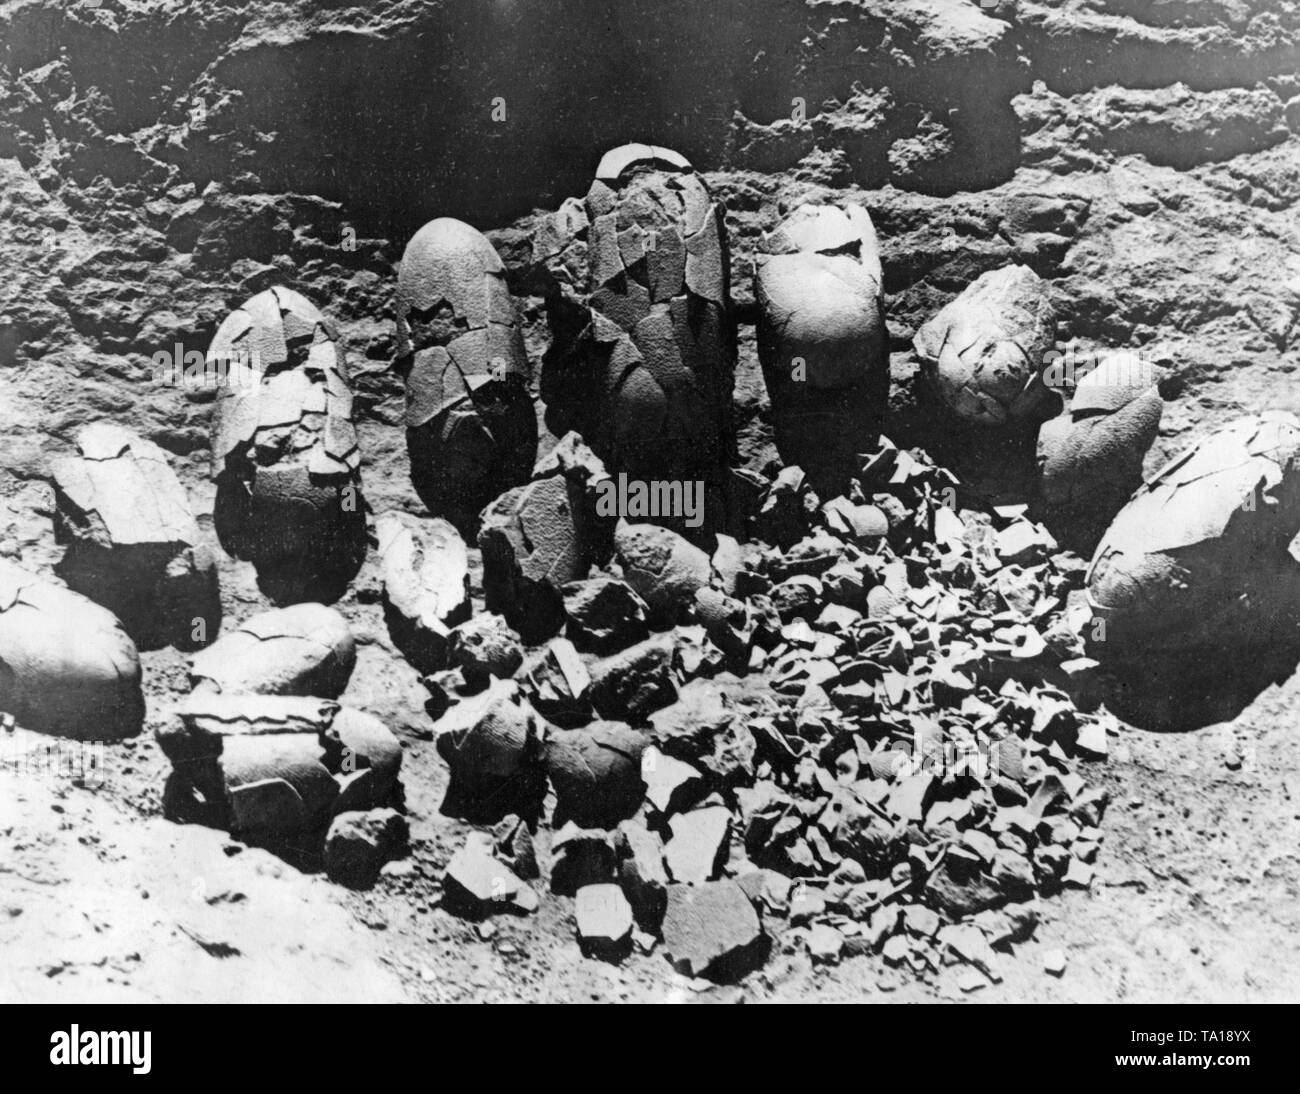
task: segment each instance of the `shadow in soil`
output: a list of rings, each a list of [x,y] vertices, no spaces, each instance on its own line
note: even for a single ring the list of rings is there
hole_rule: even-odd
[[[1300,628],[1290,628],[1244,648],[1228,644],[1172,654],[1149,650],[1135,652],[1123,666],[1106,665],[1113,677],[1106,704],[1117,717],[1138,728],[1164,732],[1183,732],[1234,719],[1270,685],[1283,683],[1293,675],[1300,664]]]
[[[963,504],[975,507],[1030,503],[1034,497],[1037,472],[1036,449],[1038,429],[1055,407],[1046,407],[1038,417],[988,428],[956,418],[919,378],[913,381],[910,401],[892,407],[884,426],[884,434],[892,439],[905,439],[904,447],[922,449],[937,465],[950,469],[962,483]]]

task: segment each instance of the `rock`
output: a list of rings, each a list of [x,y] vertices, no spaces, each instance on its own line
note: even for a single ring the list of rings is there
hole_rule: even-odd
[[[523,681],[530,700],[535,708],[553,724],[568,727],[578,726],[590,721],[591,713],[589,694],[590,678],[587,668],[571,642],[563,638],[555,638],[534,660],[524,674]]]
[[[812,888],[801,882],[796,882],[791,890],[789,913],[791,925],[807,926],[813,919],[825,915],[827,910],[827,902],[823,891]]]
[[[532,831],[524,818],[508,817],[497,826],[494,847],[494,854],[520,877],[526,880],[535,880],[541,876]]]
[[[838,964],[843,954],[846,939],[838,929],[828,924],[820,923],[813,925],[809,933],[807,943],[809,955],[815,964]]]
[[[755,521],[755,532],[761,538],[778,547],[790,547],[805,535],[820,506],[820,502],[801,467],[785,467],[773,480],[762,500]]]
[[[777,450],[785,463],[800,465],[814,474],[852,467],[855,454],[869,450],[883,418],[889,389],[889,364],[883,294],[883,278],[875,231],[868,212],[857,205],[801,205],[763,240],[754,266],[758,353],[771,403]]]
[[[795,575],[817,575],[829,569],[846,555],[845,542],[820,530],[815,530],[802,538],[778,556],[772,559],[769,571],[775,579],[782,579]]]
[[[588,279],[585,293],[553,293],[547,311],[554,339],[545,359],[541,388],[552,433],[576,428],[612,470],[643,481],[707,480],[718,477],[731,445],[730,413],[735,347],[731,325],[726,223],[721,206],[713,202],[703,181],[678,154],[644,145],[628,145],[607,153],[586,197]]]
[[[393,643],[415,669],[426,674],[446,667],[447,649],[450,630],[470,619],[471,609],[468,552],[456,528],[445,520],[422,521],[407,513],[392,510],[379,516],[375,524],[383,586],[383,605],[385,620]]]
[[[787,866],[783,850],[776,846],[785,842],[801,828],[801,819],[796,810],[795,801],[770,778],[756,783],[753,788],[742,788],[735,793],[740,812],[745,846],[752,860],[763,865]]]
[[[668,822],[671,835],[664,848],[664,856],[670,875],[675,882],[698,885],[714,879],[728,858],[731,817],[726,807],[721,805],[707,805],[690,811],[672,815]]]
[[[587,727],[552,734],[545,746],[545,765],[557,798],[556,824],[571,820],[585,828],[608,828],[633,815],[640,807],[644,789],[641,772],[642,755],[648,740],[641,734],[619,723],[597,722]]]
[[[833,499],[823,506],[823,516],[829,530],[837,535],[866,543],[883,539],[890,530],[890,522],[885,512],[878,505],[852,504],[841,496]]]
[[[1046,392],[1042,377],[1047,353],[1053,349],[1057,319],[1044,281],[1027,266],[1015,265],[985,273],[918,330],[913,343],[943,402],[963,420],[993,426],[1030,417],[1041,409]]]
[[[591,700],[597,712],[602,718],[635,722],[644,720],[653,712],[675,701],[678,693],[674,663],[674,647],[670,636],[655,636],[595,664],[591,669]]]
[[[221,630],[221,605],[217,571],[211,551],[203,543],[185,491],[161,448],[116,425],[97,423],[80,430],[77,440],[78,456],[55,460],[52,466],[55,501],[55,539],[67,548],[56,569],[69,588],[99,603],[117,616],[138,647],[149,649],[170,644],[188,650],[208,644]]]
[[[1065,887],[1087,889],[1091,887],[1095,873],[1093,868],[1076,858],[1071,858],[1060,880]]]
[[[325,764],[325,750],[317,734],[286,733],[270,735],[240,735],[227,737],[218,763],[222,785],[229,804],[229,826],[231,833],[252,839],[278,838],[313,829],[332,814],[340,793],[337,782]],[[185,770],[194,788],[212,801],[204,776],[191,765]]]
[[[635,821],[626,821],[619,826],[615,839],[615,851],[619,862],[618,871],[619,880],[632,906],[636,921],[647,931],[657,933],[663,918],[669,879],[663,856],[663,850],[659,837]]]
[[[932,801],[936,790],[934,777],[929,772],[904,777],[895,784],[884,804],[887,811],[903,821],[921,822]]]
[[[1017,519],[998,531],[994,541],[994,549],[999,559],[1007,565],[1031,565],[1041,561],[1057,547],[1055,540],[1042,527],[1027,520]]]
[[[1164,405],[1155,384],[1154,370],[1135,354],[1112,353],[1079,382],[1066,412],[1041,426],[1037,449],[1041,493],[1045,502],[1092,527],[1104,528],[1142,482],[1143,459],[1157,436]]]
[[[220,542],[231,555],[254,563],[263,591],[276,603],[337,600],[360,568],[366,553],[365,504],[361,492],[360,457],[345,359],[335,328],[308,300],[291,290],[276,286],[249,299],[222,322],[208,352],[208,362],[225,377],[212,421],[212,474],[218,489],[214,518]]]
[[[84,740],[111,741],[139,734],[145,713],[138,651],[118,620],[109,611],[77,593],[38,578],[5,559],[0,561],[0,709],[14,716],[26,729]]]
[[[790,898],[792,883],[790,878],[774,870],[763,868],[756,868],[737,876],[736,880],[752,903],[763,912],[770,915],[785,916],[789,914],[791,905]]]
[[[1105,635],[1106,651],[1155,644],[1168,651],[1221,646],[1229,642],[1263,642],[1269,627],[1292,612],[1297,601],[1296,566],[1286,549],[1300,528],[1300,422],[1289,413],[1269,412],[1235,420],[1184,451],[1144,484],[1121,511],[1097,547],[1087,574],[1088,603],[1095,619],[1091,626]]]
[[[214,759],[222,754],[224,738],[234,736],[254,736],[280,734],[325,734],[341,711],[338,702],[310,697],[240,694],[228,695],[209,692],[191,693],[178,705],[175,718],[157,729],[156,736],[162,751],[174,764],[180,765],[197,760]]]
[[[734,693],[723,690],[717,683],[705,680],[693,680],[680,690],[678,701],[651,716],[651,736],[658,748],[668,755],[695,765],[707,774],[717,787],[733,787],[752,783],[758,748],[753,735],[734,706]]]
[[[528,386],[530,371],[515,304],[507,288],[502,261],[487,239],[467,223],[440,217],[424,225],[407,243],[399,269],[396,297],[396,365],[405,382],[407,443],[413,484],[432,514],[447,518],[468,536],[474,531],[479,511],[502,492],[526,481],[536,453],[537,425]]]
[[[692,765],[665,754],[652,745],[645,750],[642,757],[642,777],[645,784],[645,798],[659,814],[665,817],[689,807],[702,799],[707,792],[707,785],[701,772]]]
[[[974,966],[995,982],[1001,979],[996,970],[996,956],[983,931],[973,923],[965,923],[945,926],[938,931],[938,943],[947,949],[960,960]]]
[[[646,604],[627,582],[604,576],[567,584],[561,590],[568,621],[569,635],[579,647],[601,654],[613,653],[645,638],[649,633],[646,619],[648,612]]]
[[[1042,958],[1043,969],[1047,974],[1060,978],[1066,970],[1068,958],[1062,949],[1051,949],[1044,952]]]
[[[578,938],[584,953],[617,960],[630,951],[633,926],[632,908],[619,885],[606,883],[584,886],[577,891],[575,899],[575,916]]]
[[[870,619],[888,619],[896,615],[902,606],[902,602],[898,595],[885,586],[879,585],[870,589],[867,595],[867,613]]]
[[[894,935],[885,941],[881,951],[883,959],[888,965],[899,966],[910,958],[914,950],[913,942],[904,935]]]
[[[522,664],[523,654],[520,644],[503,617],[489,612],[476,615],[450,630],[448,638],[448,654],[452,666],[460,670],[467,685],[473,691],[487,686],[493,678],[503,679],[511,677]]]
[[[886,819],[879,808],[874,808],[852,793],[841,796],[842,805],[832,836],[832,845],[836,851],[861,864],[869,878],[886,877],[895,866],[906,859],[908,847],[905,827],[894,820]]]
[[[332,814],[383,807],[394,798],[400,768],[402,747],[378,718],[328,701],[309,697],[197,692],[188,697],[178,709],[176,723],[158,728],[158,741],[175,766],[165,794],[164,813],[173,820],[219,826],[253,839],[277,839],[318,827]]]
[[[558,895],[573,895],[584,886],[613,882],[616,871],[616,856],[610,833],[594,829],[583,829],[570,821],[556,833],[553,840],[550,879],[551,890]]]
[[[436,721],[453,705],[465,695],[473,693],[474,689],[469,688],[460,669],[444,669],[421,677],[421,683],[429,693],[424,705],[425,711],[431,719]]]
[[[940,920],[937,914],[931,909],[922,905],[907,905],[902,912],[902,920],[904,928],[910,933],[922,938],[932,938],[937,932],[940,926]]]
[[[492,855],[489,842],[481,833],[471,833],[463,847],[449,861],[443,879],[443,904],[451,911],[467,918],[476,919],[502,911],[524,914],[536,911],[540,903],[537,894],[510,869]]]
[[[991,946],[997,948],[1025,942],[1032,936],[1039,920],[1038,912],[1029,904],[1008,904],[1000,909],[981,912],[972,919],[972,923],[984,932]]]
[[[708,584],[712,573],[708,554],[668,529],[652,524],[622,524],[617,528],[614,538],[616,557],[622,568],[624,579],[637,592],[657,618],[669,622],[679,621],[692,607],[696,592]]]
[[[697,885],[671,885],[667,892],[667,905],[662,927],[666,956],[678,972],[690,976],[703,976],[722,981],[736,980],[761,964],[766,952],[766,939],[757,914],[742,888],[734,881],[724,880]]]
[[[695,675],[708,676],[726,666],[739,674],[744,674],[757,627],[746,604],[712,587],[705,587],[696,591],[693,615],[700,623],[701,637],[707,636],[707,645],[686,639],[693,633],[691,628],[677,627],[683,671],[688,677]],[[693,665],[687,664],[687,650],[697,648],[700,654]]]
[[[194,689],[228,694],[309,695],[335,699],[346,687],[356,661],[355,641],[345,620],[336,610],[317,603],[304,603],[261,613],[244,622],[190,659],[189,674]]]
[[[607,478],[604,468],[577,434],[569,433],[534,468],[532,480],[501,495],[483,511],[478,540],[483,559],[483,586],[487,610],[501,613],[530,645],[544,640],[560,629],[565,620],[562,587],[586,577],[592,566],[605,564],[612,551],[613,520],[600,515],[597,509],[598,485]]]
[[[383,866],[388,862],[403,855],[408,847],[409,828],[406,818],[391,808],[339,813],[332,822],[325,839],[325,870],[330,879],[352,888],[369,888],[376,881]]]
[[[811,619],[817,615],[822,603],[824,592],[822,583],[816,578],[808,575],[797,575],[781,582],[772,589],[771,596],[772,602],[783,622],[788,622],[796,618]]]
[[[953,919],[961,918],[1001,905],[1006,899],[990,879],[971,869],[958,865],[952,860],[946,860],[930,876],[924,889],[925,897],[929,903]]]
[[[466,699],[451,708],[435,725],[438,753],[448,764],[451,778],[443,808],[447,815],[473,817],[495,813],[494,821],[512,812],[524,817],[534,816],[545,792],[545,778],[541,763],[542,746],[535,712],[520,700],[517,686],[511,682],[497,681],[481,694]]]
[[[337,807],[340,811],[373,809],[387,804],[397,786],[402,759],[402,748],[399,740],[378,717],[352,708],[344,707],[339,710],[321,737],[326,749],[326,764],[335,773],[340,785],[340,797]]]
[[[673,635],[676,662],[684,679],[713,677],[723,670],[727,660],[721,650],[709,638],[702,625],[674,628]]]
[[[861,566],[850,562],[840,562],[820,576],[825,598],[832,603],[841,605],[860,611],[867,607],[867,582],[863,574]]]
[[[737,581],[740,573],[744,567],[744,550],[734,537],[720,533],[716,537],[716,546],[710,561],[711,568],[719,580],[721,591],[729,597],[736,595]]]
[[[1098,722],[1089,722],[1080,726],[1075,745],[1076,750],[1086,758],[1103,759],[1107,756],[1109,749],[1108,737],[1105,726]]]

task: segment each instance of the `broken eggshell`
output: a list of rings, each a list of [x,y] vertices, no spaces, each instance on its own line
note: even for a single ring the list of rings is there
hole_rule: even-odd
[[[135,645],[112,613],[84,596],[44,580],[0,558],[0,707],[30,730],[83,740],[115,740],[139,734],[145,711],[139,658]]]
[[[382,514],[375,523],[383,585],[382,601],[385,620],[394,644],[412,666],[425,675],[446,666],[448,637],[453,628],[471,618],[469,562],[466,546],[453,525],[439,518],[425,522],[405,512],[395,511]]]
[[[310,302],[296,292],[276,286],[249,299],[222,322],[208,352],[208,362],[222,377],[212,428],[212,473],[218,489],[213,516],[221,543],[231,555],[254,563],[262,590],[276,603],[337,600],[359,569],[366,553],[365,504],[361,493],[360,456],[343,351],[335,329]]]
[[[802,205],[765,238],[755,265],[755,297],[759,311],[757,334],[758,351],[771,404],[777,449],[785,463],[811,470],[851,463],[854,454],[868,450],[879,430],[888,397],[889,373],[881,267],[875,230],[865,209],[851,205]]]
[[[606,153],[586,197],[588,280],[586,293],[553,293],[547,303],[553,338],[541,379],[552,433],[578,430],[610,469],[638,479],[717,479],[731,446],[730,410],[735,356],[734,335],[729,322],[730,303],[727,237],[723,212],[687,161],[672,150],[634,143]]]
[[[374,808],[389,803],[396,788],[401,759],[400,742],[377,717],[327,700],[304,696],[232,695],[203,692],[191,694],[179,707],[172,723],[157,730],[159,745],[174,765],[164,800],[168,817],[228,828],[235,833],[265,836],[291,834],[323,823],[328,816],[346,810]]]
[[[230,694],[309,695],[335,699],[346,687],[356,661],[355,641],[345,619],[335,610],[324,605],[307,603],[268,611],[252,617],[191,658],[189,673],[194,689]]]
[[[221,629],[220,590],[215,562],[199,531],[185,491],[161,448],[124,428],[103,422],[84,427],[77,436],[78,455],[54,461],[52,471],[55,493],[55,537],[68,548],[55,569],[70,588],[113,611],[138,646],[151,649],[171,644],[188,650],[208,644]]]
[[[563,627],[565,616],[561,588],[569,582],[586,577],[592,566],[606,562],[612,551],[613,519],[599,515],[597,484],[607,479],[604,466],[578,434],[569,433],[534,467],[532,480],[503,494],[484,510],[478,540],[483,562],[483,589],[487,610],[498,613],[530,644],[542,641]]]
[[[1104,526],[1141,484],[1144,457],[1157,436],[1163,408],[1153,372],[1134,354],[1111,354],[1080,381],[1064,413],[1044,424],[1039,433],[1037,454],[1043,500],[1053,508]]]
[[[642,754],[649,741],[644,735],[623,724],[611,722],[595,722],[583,728],[550,732],[545,744],[544,762],[557,798],[555,825],[571,820],[584,828],[609,828],[634,815],[640,806],[645,791],[641,771]]]
[[[406,424],[412,483],[432,514],[445,517],[466,535],[474,533],[480,510],[505,490],[526,481],[536,456],[537,422],[528,387],[529,367],[515,304],[506,286],[504,265],[489,241],[472,226],[451,218],[438,218],[424,225],[407,244],[399,270],[396,306],[397,366],[406,387]]]
[[[1088,598],[1095,617],[1104,625],[1107,642],[1164,640],[1180,648],[1262,638],[1268,622],[1296,611],[1296,565],[1287,548],[1300,530],[1300,420],[1288,413],[1271,412],[1237,419],[1183,451],[1147,481],[1120,512],[1098,546],[1087,575]]]

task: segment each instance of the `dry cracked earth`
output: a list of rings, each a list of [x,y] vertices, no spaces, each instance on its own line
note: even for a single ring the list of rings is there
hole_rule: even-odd
[[[915,391],[914,330],[981,273],[1018,261],[1048,280],[1064,346],[1137,349],[1160,365],[1165,415],[1147,467],[1242,412],[1300,409],[1300,6],[1288,0],[857,0],[718,0],[707,17],[680,0],[538,3],[402,0],[373,4],[4,0],[0,4],[0,513],[0,552],[38,572],[56,562],[50,465],[91,420],[126,424],[168,452],[210,540],[214,494],[207,472],[211,402],[152,382],[151,357],[176,345],[204,351],[228,310],[273,283],[298,288],[338,322],[353,374],[367,496],[373,508],[423,511],[407,476],[401,383],[393,371],[395,267],[406,239],[432,216],[459,216],[488,233],[506,262],[535,370],[548,340],[530,242],[537,215],[584,191],[602,151],[634,139],[681,150],[726,205],[741,356],[736,393],[741,458],[753,468],[771,458],[770,423],[754,347],[753,250],[787,206],[829,193],[866,205],[881,239],[893,374],[890,436],[926,450],[994,503],[1023,501],[1033,465],[1020,444],[978,442],[927,417]],[[441,874],[469,827],[440,813],[447,778],[423,704],[428,692],[388,639],[373,552],[339,607],[358,638],[358,664],[342,700],[379,716],[400,736],[412,852],[367,891],[350,891],[210,829],[163,820],[160,797],[169,766],[152,737],[188,686],[183,653],[145,652],[146,733],[106,751],[102,780],[34,775],[11,758],[34,738],[16,729],[0,777],[0,999],[19,1000],[911,1001],[961,996],[944,977],[906,975],[872,955],[820,966],[778,930],[768,963],[737,986],[680,977],[657,950],[614,964],[581,958],[573,939],[572,900],[544,893],[538,913],[473,924],[440,908]],[[1288,668],[1260,689],[1183,695],[1194,728],[1163,732],[1157,718],[1124,725],[1088,776],[1112,794],[1093,885],[1041,900],[1037,930],[972,998],[984,1001],[1274,1001],[1300,997],[1300,683]],[[267,607],[248,564],[220,556],[224,616],[237,622]]]

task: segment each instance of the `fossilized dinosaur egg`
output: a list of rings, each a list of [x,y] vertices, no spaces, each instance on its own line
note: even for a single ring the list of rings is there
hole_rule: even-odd
[[[643,799],[644,787],[641,771],[642,755],[648,743],[647,737],[625,725],[613,722],[596,722],[584,728],[556,731],[546,742],[544,756],[546,768],[557,797],[556,813],[585,827],[610,827],[635,814]]]
[[[1295,580],[1282,577],[1297,570],[1287,547],[1300,530],[1300,420],[1288,413],[1268,413],[1240,418],[1191,446],[1151,477],[1122,509],[1096,549],[1087,577],[1088,598],[1108,641],[1138,641],[1162,635],[1184,648],[1203,642],[1226,643],[1246,630],[1258,630],[1278,612],[1294,608]]]
[[[681,618],[692,608],[696,591],[708,585],[712,573],[708,554],[668,529],[652,524],[625,524],[619,526],[615,534],[616,555],[623,570],[624,579],[656,614],[665,619]]]
[[[324,750],[317,735],[287,733],[267,736],[233,736],[227,739],[220,761],[229,808],[229,824],[232,832],[249,834],[294,832],[317,824],[331,812],[339,795],[338,783],[324,764]]]
[[[875,231],[867,211],[855,206],[801,205],[765,239],[755,265],[755,296],[759,311],[757,330],[758,351],[771,404],[777,447],[784,461],[807,468],[843,462],[868,449],[880,427],[888,396],[888,354],[882,290],[882,273]]]
[[[174,819],[228,828],[237,833],[261,836],[287,835],[322,824],[331,815],[347,810],[374,808],[388,803],[396,788],[401,760],[401,743],[377,717],[318,697],[194,692],[179,706],[174,722],[157,730],[159,745],[174,765],[164,796],[164,813]]]
[[[169,644],[192,649],[213,640],[220,628],[221,610],[218,576],[212,553],[202,540],[185,491],[160,447],[119,426],[101,422],[82,428],[77,437],[78,455],[57,460],[53,466],[56,540],[68,546],[56,569],[69,587],[111,610],[140,647],[151,648]]]
[[[1133,354],[1112,354],[1079,382],[1065,412],[1041,426],[1037,449],[1043,498],[1048,504],[1089,520],[1109,521],[1141,482],[1144,457],[1157,436],[1163,407],[1152,372]]]
[[[141,667],[135,645],[112,613],[83,596],[38,577],[5,560],[0,560],[0,709],[14,715],[27,729],[84,740],[114,740],[139,733],[146,708],[141,688]]]
[[[257,614],[192,657],[189,672],[195,688],[225,694],[255,693],[270,695],[297,695],[336,698],[346,687],[356,661],[355,641],[345,619],[334,609],[321,604],[304,603]]]
[[[918,330],[913,344],[932,378],[940,398],[961,418],[984,425],[998,425],[1031,416],[1041,408],[1047,391],[1041,379],[1046,356],[1054,345],[1055,313],[1044,281],[1028,267],[1015,265],[983,274]]]
[[[612,471],[643,479],[707,478],[721,466],[731,445],[730,408],[735,356],[731,326],[727,237],[723,212],[688,162],[672,150],[632,143],[605,154],[586,197],[588,285],[579,298],[556,294],[547,302],[553,337],[541,383],[553,433],[577,430]]]
[[[541,755],[543,729],[536,714],[513,681],[496,680],[483,692],[455,704],[435,725],[437,751],[449,767],[450,781],[442,808],[447,815],[471,817],[489,813],[499,819],[512,811],[524,816],[540,805],[546,784]]]
[[[338,599],[359,568],[366,552],[364,501],[361,494],[360,457],[342,348],[332,325],[301,294],[274,287],[249,299],[223,321],[208,352],[209,366],[225,374],[213,419],[212,470],[219,489],[214,514],[219,538],[229,553],[254,563],[263,589],[276,602]]]
[[[515,305],[506,285],[504,265],[488,240],[473,227],[453,218],[438,218],[423,226],[407,244],[399,270],[397,294],[397,364],[406,385],[406,427],[413,485],[429,509],[468,534],[475,527],[479,511],[503,491],[528,479],[536,454],[537,422],[528,387],[529,367]]]
[[[565,617],[561,587],[567,582],[585,577],[592,565],[603,563],[610,556],[613,519],[598,512],[596,485],[607,479],[603,465],[575,433],[569,433],[537,464],[531,481],[504,494],[483,511],[478,541],[482,553],[484,598],[488,611],[501,613],[529,644],[541,641],[561,628]]]

